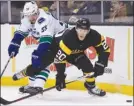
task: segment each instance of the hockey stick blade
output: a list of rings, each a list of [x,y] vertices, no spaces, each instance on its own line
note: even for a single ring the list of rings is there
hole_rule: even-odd
[[[0,98],[1,102],[0,100],[0,104],[7,105],[14,103],[19,101],[24,100],[30,97],[32,97],[42,92],[38,92],[38,93],[28,95],[17,99],[12,101],[8,101],[4,99],[1,97]],[[67,84],[77,81],[77,80],[85,77],[86,76],[83,76],[79,77],[75,80],[67,82],[66,84]],[[42,91],[45,92],[51,90],[55,88],[56,88],[56,86],[52,86],[52,87],[45,89]]]
[[[6,104],[10,102],[6,100],[1,97],[0,98],[0,104],[6,105]]]

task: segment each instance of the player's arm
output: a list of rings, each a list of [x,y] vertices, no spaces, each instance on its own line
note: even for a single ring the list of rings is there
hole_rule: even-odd
[[[110,54],[110,49],[108,45],[107,45],[105,40],[103,36],[102,37],[99,33],[95,33],[97,34],[97,41],[95,47],[96,50],[98,55],[98,60],[99,61],[95,62],[95,66],[94,69],[95,67],[96,76],[102,75],[104,72],[104,68],[107,67],[108,63],[108,59]]]
[[[14,36],[11,42],[13,42],[19,45],[21,44],[21,40],[22,42],[24,38],[28,36],[29,32],[30,25],[29,21],[25,18],[24,17],[21,21],[21,23],[18,29],[14,32]]]
[[[14,35],[13,39],[12,39],[10,44],[8,48],[8,53],[10,57],[13,52],[15,57],[16,56],[19,50],[21,43],[25,37],[27,37],[29,33],[28,31],[28,27],[29,27],[28,23],[25,22],[25,20],[21,20],[21,23],[18,29],[14,32]]]
[[[49,50],[51,44],[52,44],[53,39],[53,35],[50,25],[49,27],[47,23],[44,22],[48,20],[45,20],[47,19],[41,18],[37,21],[41,23],[39,23],[39,28],[37,29],[41,32],[38,33],[40,33],[40,37],[38,41],[39,43],[37,49],[33,51],[32,56],[32,65],[37,68],[42,68],[43,70],[44,66],[42,62],[41,64],[41,59],[43,55],[44,57],[45,53]]]
[[[64,41],[65,40],[61,40],[59,44],[59,49],[54,60],[54,63],[66,63],[66,58],[70,55],[72,51],[71,50],[68,46]],[[56,88],[59,92],[60,91],[65,88],[66,88],[65,80],[66,76],[66,74],[64,74],[65,70],[65,65],[63,66],[64,65],[60,65],[59,69],[61,67],[62,70],[57,70],[56,79],[56,84],[55,82],[56,86]]]
[[[60,41],[59,44],[59,49],[54,60],[55,63],[62,63],[66,62],[66,58],[70,55],[72,51],[69,46],[64,39]]]
[[[110,54],[110,49],[105,40],[103,36],[100,36],[100,40],[101,39],[99,43],[97,43],[99,44],[95,46],[96,52],[97,50],[98,58],[98,62],[102,63],[105,67],[107,66],[108,62],[108,58]]]

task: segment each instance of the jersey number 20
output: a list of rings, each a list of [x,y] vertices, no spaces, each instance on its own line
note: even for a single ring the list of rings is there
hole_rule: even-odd
[[[56,55],[56,58],[60,61],[64,60],[66,57],[67,56],[63,53],[62,52],[60,49]]]

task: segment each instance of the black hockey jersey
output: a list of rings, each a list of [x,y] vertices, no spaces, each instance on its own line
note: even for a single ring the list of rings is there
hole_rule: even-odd
[[[76,32],[75,28],[74,28],[69,31],[67,31],[63,34],[62,38],[59,43],[59,49],[55,59],[58,63],[59,62],[66,60],[67,57],[73,54],[73,55],[84,52],[85,50],[91,46],[92,46],[96,49],[98,56],[98,61],[102,63],[106,66],[107,66],[107,63],[110,52],[110,49],[106,43],[104,37],[99,34],[96,30],[90,29],[89,33],[87,34],[85,39],[82,41],[79,40],[77,36],[77,32]]]

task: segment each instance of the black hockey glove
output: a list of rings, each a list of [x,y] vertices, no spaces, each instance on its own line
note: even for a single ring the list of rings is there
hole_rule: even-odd
[[[102,63],[98,62],[95,62],[94,70],[95,74],[95,77],[102,75],[103,75],[105,67]]]
[[[65,81],[66,75],[64,74],[57,74],[56,77],[56,88],[58,91],[62,91],[60,90],[66,88]]]

